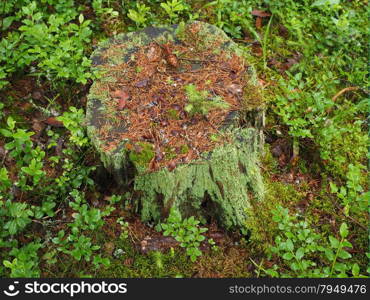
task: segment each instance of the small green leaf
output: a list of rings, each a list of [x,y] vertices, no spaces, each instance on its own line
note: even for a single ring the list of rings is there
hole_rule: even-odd
[[[297,257],[295,258],[299,260],[304,256],[305,252],[304,248],[300,247],[296,252],[295,256]]]
[[[329,240],[332,247],[333,248],[338,248],[339,246],[339,242],[335,237],[331,236],[329,236]]]
[[[294,247],[294,245],[291,239],[288,239],[286,242],[286,244],[287,250],[292,251],[293,251]]]
[[[2,24],[3,22],[2,26],[2,30],[4,30],[4,31],[9,28],[13,21],[14,21],[15,17],[14,16],[10,16],[5,18],[4,17]]]
[[[14,120],[10,115],[7,120],[7,124],[9,128],[9,129],[13,130],[15,127],[16,120],[15,122]]]
[[[6,260],[3,261],[4,266],[8,268],[12,268],[12,263],[10,261]]]
[[[346,223],[342,223],[340,227],[340,234],[342,238],[346,238],[347,237],[349,233],[347,224]]]
[[[334,254],[332,250],[330,249],[326,249],[324,250],[325,254],[325,255],[329,261],[333,261],[334,257]]]
[[[12,134],[9,130],[5,129],[0,129],[0,132],[3,136],[7,137],[11,137],[12,135]]]
[[[291,260],[293,258],[293,254],[288,252],[286,253],[281,257],[286,260]]]
[[[358,264],[356,262],[352,267],[352,275],[355,277],[359,276],[360,269]]]
[[[346,251],[342,249],[338,252],[338,257],[342,258],[343,259],[347,259],[352,257],[352,255]]]
[[[337,185],[332,182],[328,183],[330,184],[331,193],[335,193],[334,194],[338,192],[338,188]]]

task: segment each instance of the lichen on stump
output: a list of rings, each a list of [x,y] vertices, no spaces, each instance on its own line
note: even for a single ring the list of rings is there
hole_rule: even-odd
[[[148,28],[138,32],[119,35],[99,45],[92,55],[93,65],[102,74],[91,86],[87,104],[88,133],[101,158],[104,165],[123,188],[133,182],[134,196],[134,206],[141,215],[143,221],[160,221],[167,217],[171,208],[176,208],[185,218],[191,215],[207,219],[214,218],[227,229],[242,227],[247,219],[246,211],[251,201],[261,201],[263,197],[263,186],[257,160],[262,147],[263,106],[260,89],[253,66],[248,65],[248,53],[244,52],[218,28],[204,22],[192,22],[176,26]]]

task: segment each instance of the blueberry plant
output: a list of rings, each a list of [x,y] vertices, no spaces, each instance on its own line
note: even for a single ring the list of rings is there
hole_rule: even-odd
[[[92,150],[85,128],[84,98],[91,82],[98,74],[92,70],[90,55],[97,42],[119,32],[129,32],[161,24],[183,24],[187,21],[198,20],[208,22],[221,28],[245,50],[252,66],[257,69],[264,92],[267,120],[266,135],[286,139],[297,159],[280,169],[274,160],[274,169],[263,166],[266,171],[266,198],[272,203],[263,205],[253,213],[261,219],[251,221],[265,226],[249,225],[250,234],[245,246],[250,254],[249,260],[255,271],[251,276],[287,277],[363,277],[368,275],[368,206],[369,198],[367,175],[369,138],[368,133],[367,46],[366,1],[317,0],[285,1],[261,0],[220,0],[206,1],[184,0],[153,0],[131,1],[109,0],[9,0],[0,2],[0,277],[92,276],[109,267],[112,261],[99,234],[111,217],[121,233],[117,243],[124,244],[136,239],[124,215],[115,216],[115,209],[126,199],[124,210],[131,207],[130,194],[109,196],[109,201],[95,199],[99,183],[95,175],[99,159],[91,160]],[[166,221],[156,227],[160,232],[177,240],[190,263],[207,259],[209,254],[201,254],[200,245],[206,242],[206,230],[194,217],[184,218],[173,209]],[[188,114],[206,116],[210,110],[228,108],[222,98],[209,91],[200,91],[192,84],[186,86],[185,110]],[[314,174],[321,183],[317,189],[308,193],[306,186],[272,182],[282,177],[282,171],[293,173],[299,169],[308,176]],[[147,258],[163,273],[168,259],[158,251]],[[318,225],[315,210],[331,216],[330,222]],[[304,214],[297,208],[302,193],[309,209]],[[45,130],[35,126],[34,119],[47,121]],[[117,257],[127,256],[125,247],[114,250]],[[41,90],[44,98],[36,96],[30,91],[36,88]],[[208,238],[207,243],[214,249],[219,249],[214,240]],[[79,266],[78,270],[68,271],[70,265]],[[27,81],[33,82],[33,89],[28,88]],[[314,199],[306,200],[311,193]]]

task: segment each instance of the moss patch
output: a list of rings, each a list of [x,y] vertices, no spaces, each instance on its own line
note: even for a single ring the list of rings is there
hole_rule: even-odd
[[[260,201],[263,196],[263,187],[257,162],[257,154],[253,149],[256,145],[256,141],[253,141],[253,129],[240,131],[235,141],[236,144],[226,145],[215,149],[207,159],[189,164],[179,166],[172,172],[167,169],[163,169],[157,172],[137,176],[135,182],[135,190],[140,192],[140,201],[142,221],[148,221],[153,220],[158,221],[168,216],[169,207],[177,207],[182,214],[183,218],[194,214],[200,218],[215,217],[225,228],[243,227],[247,217],[245,212],[251,198],[255,198],[255,201]]]
[[[149,163],[153,159],[155,154],[154,155],[153,145],[149,143],[141,142],[137,143],[133,145],[129,144],[126,144],[126,149],[130,150],[129,154],[129,158],[131,162],[132,162],[136,165],[141,168],[147,168]]]

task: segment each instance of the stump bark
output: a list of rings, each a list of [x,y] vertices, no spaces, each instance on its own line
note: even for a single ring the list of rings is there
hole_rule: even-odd
[[[133,182],[134,196],[134,207],[144,221],[161,221],[167,217],[171,208],[178,209],[183,217],[195,216],[203,220],[216,219],[226,230],[243,227],[247,218],[246,210],[252,201],[263,201],[263,185],[258,164],[263,145],[263,133],[264,113],[261,92],[253,66],[248,67],[248,83],[243,87],[242,110],[230,112],[223,125],[217,130],[229,136],[229,142],[217,146],[210,151],[200,153],[198,158],[190,162],[179,164],[174,168],[165,167],[154,171],[149,170],[145,159],[146,152],[136,153],[127,147],[129,140],[118,141],[114,146],[107,147],[107,143],[111,142],[109,133],[119,133],[128,131],[127,125],[115,122],[114,115],[108,104],[112,100],[109,93],[109,86],[117,82],[117,77],[126,75],[121,71],[104,73],[109,66],[111,70],[125,62],[141,47],[154,41],[161,42],[183,43],[185,38],[189,38],[188,32],[197,25],[196,39],[203,41],[196,46],[211,49],[217,40],[217,48],[222,50],[247,60],[249,54],[242,51],[223,31],[212,25],[201,22],[194,22],[179,26],[148,28],[138,32],[119,35],[99,45],[92,55],[92,59],[95,69],[103,73],[91,86],[87,104],[87,123],[88,133],[106,169],[113,174],[116,181],[123,187]],[[194,63],[194,69],[202,67]]]

